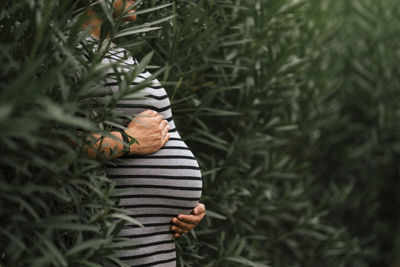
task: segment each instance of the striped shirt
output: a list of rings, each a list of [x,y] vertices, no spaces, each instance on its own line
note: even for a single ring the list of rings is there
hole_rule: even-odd
[[[116,183],[116,187],[125,190],[116,196],[120,200],[119,205],[126,210],[127,214],[144,225],[144,228],[133,224],[128,224],[119,234],[120,236],[130,238],[138,244],[126,250],[119,251],[119,256],[122,261],[130,266],[149,266],[176,267],[176,261],[175,242],[170,228],[172,218],[180,214],[189,214],[197,204],[201,196],[202,188],[202,181],[199,166],[194,156],[180,136],[176,128],[172,115],[169,98],[165,90],[157,80],[153,79],[148,87],[142,89],[137,93],[141,96],[119,100],[115,107],[115,111],[132,116],[145,110],[150,109],[162,114],[169,124],[170,140],[156,153],[145,155],[132,155],[116,159],[107,168],[109,175]],[[104,63],[119,62],[123,71],[129,71],[138,63],[125,49],[115,48],[107,53]],[[119,91],[119,82],[114,72],[110,70],[105,85],[115,94]],[[152,75],[145,70],[133,80],[130,86],[136,86]],[[129,122],[129,118],[119,122],[126,126]]]

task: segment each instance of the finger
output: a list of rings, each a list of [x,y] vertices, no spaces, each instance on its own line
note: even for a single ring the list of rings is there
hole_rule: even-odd
[[[178,215],[178,219],[181,221],[185,222],[185,223],[197,225],[202,219],[204,217],[204,213],[200,215],[184,215],[182,214]]]
[[[174,233],[174,238],[178,238],[184,236],[178,233]]]
[[[187,234],[189,231],[190,230],[183,229],[179,227],[175,226],[171,226],[171,229],[172,231],[181,235]]]
[[[163,143],[165,138],[166,138],[166,134],[168,133],[165,129],[165,127],[161,132],[161,138],[160,142],[161,140],[160,145],[164,144]]]
[[[162,128],[162,133],[164,137],[168,132],[170,128],[170,127],[168,124],[163,127]]]
[[[155,117],[157,118],[157,122],[162,123],[164,119],[163,115],[159,114]]]
[[[161,128],[164,129],[168,123],[166,120],[162,120],[160,124]]]
[[[167,143],[170,138],[170,134],[168,132],[164,137],[162,141],[161,146],[162,147]]]
[[[165,128],[168,132],[170,128],[170,126],[168,122],[167,121],[165,127]]]
[[[179,233],[179,234],[183,235],[187,234],[195,228],[193,226],[193,228],[189,230],[178,227],[173,228],[175,229],[174,231],[175,233]]]
[[[161,135],[163,140],[165,138],[168,132],[168,129],[167,131],[165,127],[164,130],[163,128]]]
[[[149,109],[142,112],[138,114],[140,115],[145,116],[157,116],[158,114],[156,111]]]
[[[186,223],[182,221],[175,218],[173,218],[172,221],[176,228],[180,230],[180,231],[177,232],[186,231],[190,231],[194,229],[196,225],[188,223]]]
[[[193,208],[193,213],[194,215],[198,215],[202,213],[205,213],[206,209],[204,204],[202,203],[198,203],[194,209]]]

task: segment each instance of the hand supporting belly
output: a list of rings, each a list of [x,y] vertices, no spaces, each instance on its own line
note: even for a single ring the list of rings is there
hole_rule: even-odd
[[[201,203],[200,203],[195,207],[190,215],[180,214],[172,219],[173,226],[171,226],[171,230],[175,232],[173,237],[177,238],[182,236],[188,233],[194,229],[200,222],[204,217],[206,212],[205,205]]]

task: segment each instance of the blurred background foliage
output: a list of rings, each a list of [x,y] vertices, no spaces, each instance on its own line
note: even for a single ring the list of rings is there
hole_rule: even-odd
[[[360,0],[308,0],[184,0],[175,2],[164,0],[138,1],[138,20],[132,24],[112,21],[106,1],[96,7],[105,17],[104,35],[108,32],[114,42],[129,49],[140,60],[150,52],[155,52],[147,68],[154,72],[160,71],[158,78],[170,93],[176,125],[202,166],[204,180],[203,200],[208,208],[207,217],[195,231],[178,242],[179,266],[394,266],[400,251],[399,180],[400,129],[399,50],[400,9],[396,1]],[[101,168],[102,162],[87,159],[80,151],[83,143],[76,130],[108,132],[109,122],[117,119],[111,104],[98,109],[85,105],[85,99],[92,97],[105,73],[99,62],[104,55],[97,49],[90,62],[83,57],[79,44],[89,47],[80,28],[82,21],[72,15],[78,1],[34,0],[8,1],[1,2],[0,25],[0,126],[0,167],[0,266],[100,266],[106,259],[116,261],[114,249],[130,244],[114,237],[121,224],[115,218],[129,220],[111,199],[113,185]],[[71,147],[66,140],[73,140],[76,145]]]

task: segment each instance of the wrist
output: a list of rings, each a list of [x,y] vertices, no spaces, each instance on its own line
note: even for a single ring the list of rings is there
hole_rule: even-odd
[[[130,154],[130,140],[128,135],[124,130],[120,130],[122,131],[119,131],[121,135],[123,147],[122,145],[121,153],[122,151],[122,156],[126,156]]]
[[[138,143],[139,142],[124,130],[121,130],[120,132],[122,139],[123,143],[123,147],[121,151],[123,153],[122,156],[126,156],[135,153],[134,148],[136,143]]]

